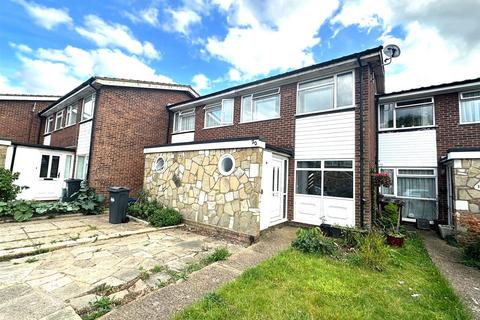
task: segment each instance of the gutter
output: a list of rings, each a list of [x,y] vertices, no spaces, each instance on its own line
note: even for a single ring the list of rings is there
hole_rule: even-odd
[[[364,139],[363,108],[362,89],[363,77],[363,67],[361,63],[361,58],[357,56],[357,61],[360,68],[359,75],[360,78],[359,91],[360,92],[359,97],[360,101],[359,102],[359,120],[360,132],[359,141],[360,147],[359,145],[360,153],[360,177],[359,181],[360,187],[360,226],[363,230],[364,226],[365,207],[364,188],[364,148],[363,150],[364,144]]]
[[[92,118],[92,122],[91,133],[89,150],[88,161],[86,179],[85,179],[88,183],[90,176],[92,158],[95,133],[95,128],[97,112],[98,107],[98,103],[100,96],[100,90],[96,88],[92,85],[92,83],[87,84],[95,90],[95,95],[94,112]]]

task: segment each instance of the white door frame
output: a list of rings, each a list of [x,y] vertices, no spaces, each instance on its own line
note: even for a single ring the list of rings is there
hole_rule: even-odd
[[[453,223],[454,201],[454,191],[453,166],[452,162],[445,164],[446,168],[446,171],[445,169],[446,174],[447,188],[447,211],[448,225],[452,225]],[[437,198],[437,204],[438,202],[438,196]],[[437,214],[438,216],[438,211]]]

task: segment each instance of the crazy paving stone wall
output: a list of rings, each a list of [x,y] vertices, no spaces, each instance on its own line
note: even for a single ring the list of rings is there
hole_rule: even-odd
[[[472,159],[470,160],[455,160],[454,167],[454,174],[456,206],[455,221],[457,229],[460,233],[459,235],[460,240],[467,241],[480,236],[480,159]]]
[[[163,204],[176,209],[182,213],[185,219],[208,225],[224,228],[244,234],[259,235],[260,219],[259,207],[261,187],[261,175],[263,156],[263,149],[257,148],[241,149],[209,150],[147,154],[146,155],[144,189],[150,196],[155,198]],[[235,160],[235,170],[228,176],[222,175],[218,168],[219,157],[227,153],[232,155]],[[166,163],[165,169],[157,173],[154,169],[154,164],[159,157],[163,157]]]
[[[6,157],[7,151],[8,146],[4,145],[0,145],[0,168],[4,168],[5,166]]]

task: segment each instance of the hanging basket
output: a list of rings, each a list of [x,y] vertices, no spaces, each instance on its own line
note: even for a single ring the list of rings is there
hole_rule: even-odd
[[[381,172],[379,173],[374,173],[372,176],[373,183],[375,187],[380,187],[382,186],[387,188],[391,186],[392,182],[391,178],[389,174],[385,172]]]

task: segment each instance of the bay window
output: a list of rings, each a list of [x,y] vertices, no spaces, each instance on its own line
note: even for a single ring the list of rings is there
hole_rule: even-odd
[[[195,129],[195,110],[193,109],[189,109],[191,110],[179,111],[174,114],[174,118],[173,131],[175,133],[181,132],[192,131]]]
[[[428,98],[426,99],[421,99],[410,101],[405,101],[394,103],[387,103],[379,106],[379,127],[381,130],[390,129],[398,129],[418,127],[426,127],[434,125],[434,119],[433,98]]]
[[[55,130],[61,129],[63,125],[63,110],[60,111],[56,113],[55,124]]]
[[[474,92],[468,92],[460,93],[460,124],[472,123],[476,123],[480,122],[480,91],[476,91]]]
[[[77,105],[71,105],[66,108],[66,115],[65,122],[65,126],[70,126],[75,124],[76,123],[77,115]]]
[[[205,107],[205,122],[204,127],[209,128],[233,124],[234,99],[223,99],[221,103],[216,104]]]
[[[353,72],[349,72],[347,73],[335,75],[327,78],[314,80],[301,83],[298,86],[297,113],[299,114],[316,112],[330,110],[338,108],[353,107],[354,105],[354,81]]]
[[[248,122],[266,120],[280,117],[280,103],[279,88],[270,90],[245,96],[242,97],[241,112],[241,122]]]

